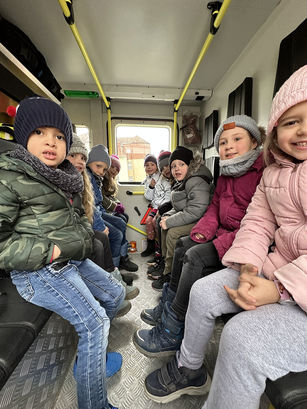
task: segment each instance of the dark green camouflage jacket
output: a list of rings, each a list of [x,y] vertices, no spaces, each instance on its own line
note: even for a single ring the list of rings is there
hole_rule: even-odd
[[[82,260],[91,255],[93,231],[83,209],[80,195],[75,195],[71,203],[65,194],[46,179],[33,170],[27,163],[17,159],[10,158],[6,152],[0,155],[0,269],[8,271],[14,270],[23,271],[35,271],[50,263],[52,256],[54,245],[59,247],[61,254],[55,261],[62,262],[72,259],[77,260]]]

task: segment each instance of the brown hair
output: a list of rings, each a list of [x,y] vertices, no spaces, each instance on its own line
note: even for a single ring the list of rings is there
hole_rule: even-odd
[[[277,140],[277,129],[275,126],[272,131],[266,138],[264,143],[263,156],[265,164],[268,166],[273,163],[275,161],[273,156],[272,153],[275,153],[287,159],[292,162],[296,162],[296,159],[291,156],[287,154],[279,148]]]

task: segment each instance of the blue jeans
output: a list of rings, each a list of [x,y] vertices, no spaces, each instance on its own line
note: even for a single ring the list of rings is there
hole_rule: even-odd
[[[106,225],[109,229],[109,237],[110,245],[114,264],[117,268],[119,266],[120,258],[121,256],[125,257],[127,254],[128,242],[126,238],[126,232],[127,226],[123,219],[110,214],[106,212],[102,213],[102,217]]]
[[[125,296],[124,287],[108,273],[86,258],[84,261],[78,261],[70,260],[68,264],[57,270],[60,264],[54,263],[47,265],[38,271],[11,271],[11,278],[21,296],[26,300],[55,312],[71,323],[75,328],[79,336],[78,351],[78,362],[76,374],[78,401],[78,409],[109,409],[106,388],[106,352],[110,322],[116,313]]]

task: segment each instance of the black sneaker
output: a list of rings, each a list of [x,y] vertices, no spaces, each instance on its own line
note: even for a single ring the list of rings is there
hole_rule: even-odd
[[[161,258],[160,260],[153,265],[149,266],[147,270],[147,275],[150,275],[152,272],[160,270],[162,268],[163,268],[162,272],[164,269],[165,263],[164,258]]]
[[[163,286],[165,282],[169,282],[170,280],[170,273],[163,275],[152,283],[152,288],[157,291],[160,292],[162,292]]]
[[[210,377],[206,372],[204,365],[202,365],[200,369],[194,370],[184,367],[178,368],[177,359],[175,355],[170,362],[162,366],[162,368],[155,371],[148,375],[145,380],[145,391],[147,396],[155,402],[164,403],[170,402],[185,394],[192,395],[205,395],[209,391],[211,383]]]
[[[151,266],[152,265],[157,264],[155,263],[159,263],[160,259],[161,261],[162,255],[160,253],[156,252],[155,251],[155,255],[151,260],[150,258],[147,262],[147,264]]]
[[[120,262],[119,269],[125,269],[126,271],[135,272],[138,270],[138,266],[129,259],[128,255],[124,257],[121,257]]]

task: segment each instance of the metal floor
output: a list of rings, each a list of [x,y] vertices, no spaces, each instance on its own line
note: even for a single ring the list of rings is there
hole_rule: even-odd
[[[150,327],[141,320],[140,315],[141,310],[145,308],[151,308],[157,304],[160,294],[151,288],[151,281],[146,278],[146,272],[148,267],[145,259],[138,254],[133,254],[131,259],[139,265],[139,269],[135,276],[134,284],[140,288],[140,294],[132,302],[132,307],[128,314],[121,318],[113,320],[110,331],[108,350],[120,352],[123,357],[123,365],[121,371],[108,380],[108,396],[109,400],[112,404],[120,409],[200,409],[205,401],[206,396],[196,397],[186,395],[168,404],[161,404],[153,402],[146,397],[144,391],[144,380],[147,375],[155,369],[161,366],[162,361],[158,359],[151,359],[146,357],[137,351],[132,342],[132,336],[136,329]],[[78,409],[76,398],[76,385],[70,369],[67,374],[66,378],[56,403],[53,409]],[[264,395],[259,409],[268,409],[269,405],[267,398]],[[215,342],[214,338],[211,342],[211,348],[215,349]],[[211,359],[209,353],[207,359]]]

